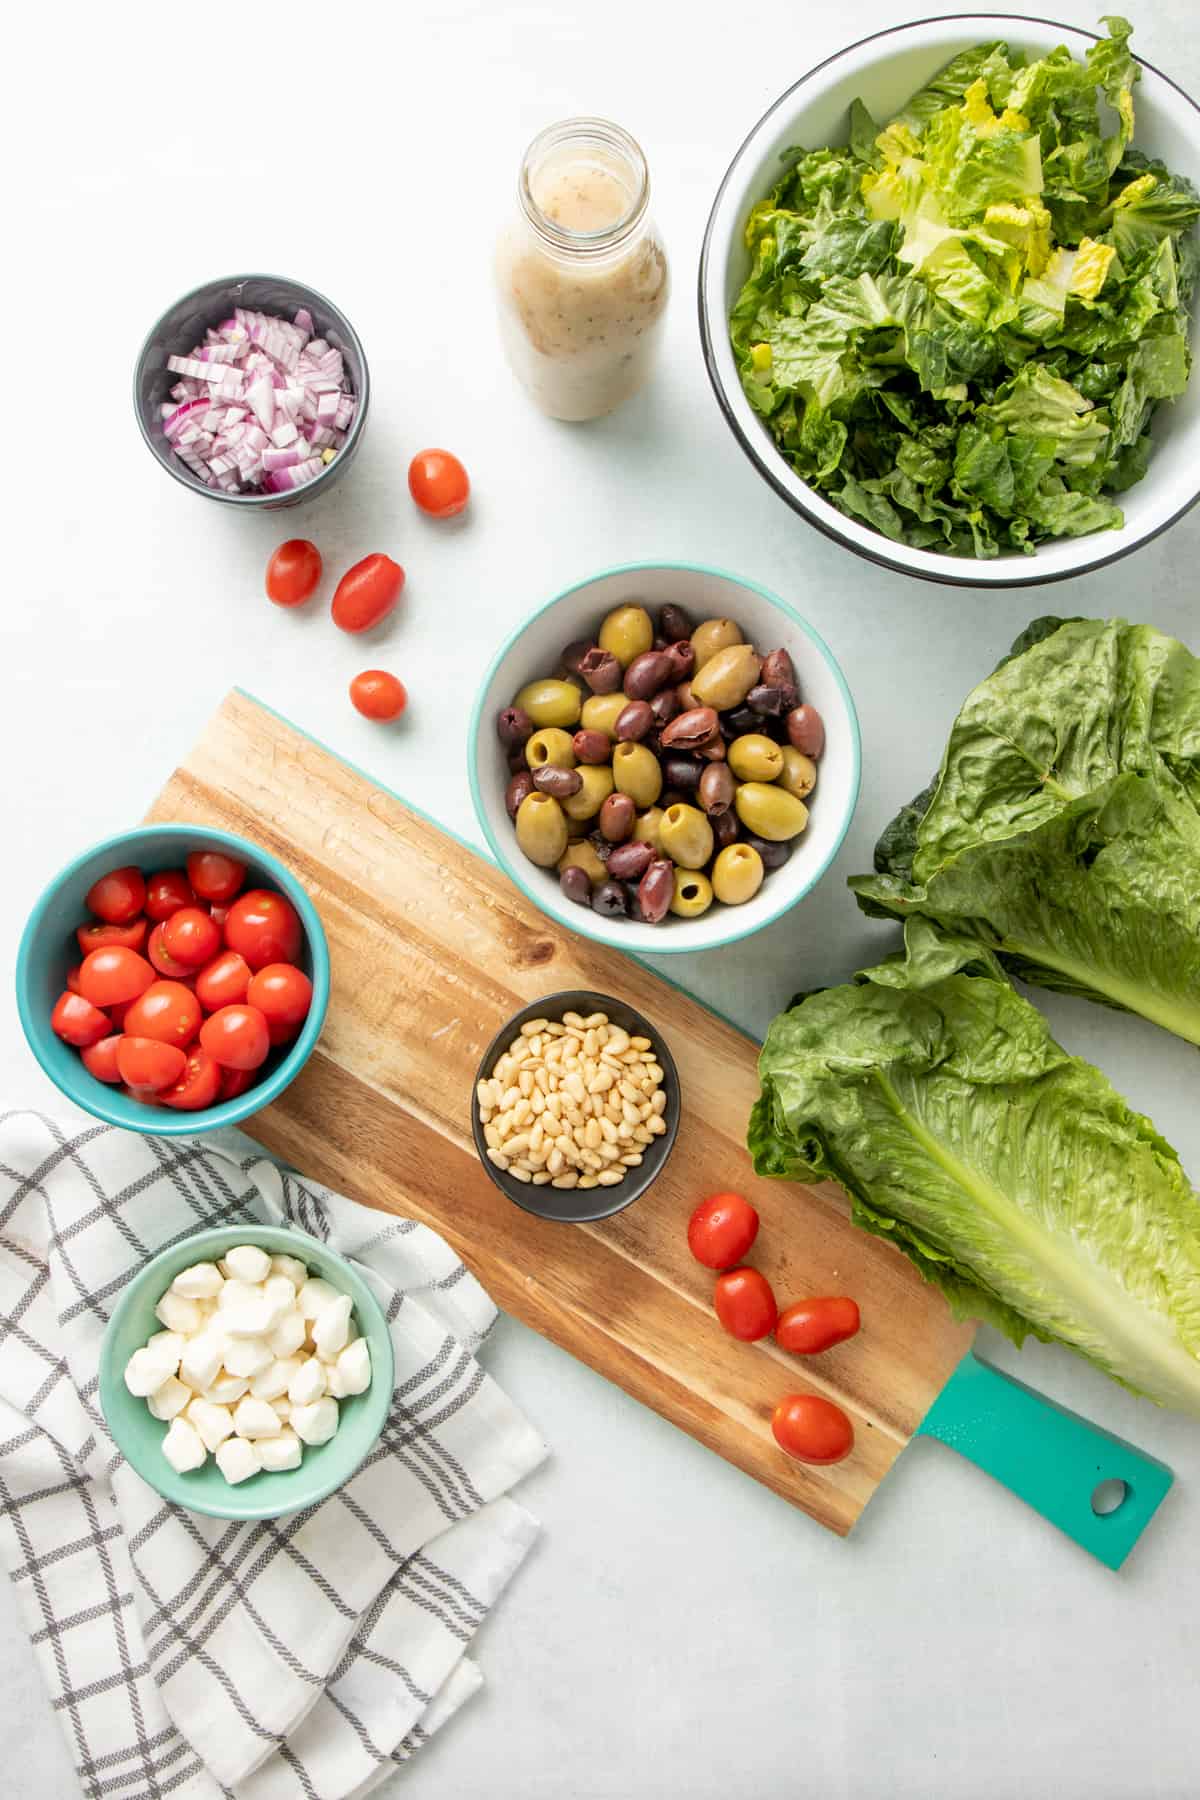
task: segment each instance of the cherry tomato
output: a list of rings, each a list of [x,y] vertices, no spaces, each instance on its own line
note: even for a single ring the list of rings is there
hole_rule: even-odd
[[[741,1341],[752,1342],[767,1336],[774,1328],[777,1317],[777,1306],[770,1286],[765,1277],[755,1268],[741,1267],[719,1275],[715,1284],[714,1304],[718,1319],[726,1331]]]
[[[236,1098],[252,1086],[255,1078],[253,1071],[226,1068],[220,1068],[220,1081],[219,1098],[221,1102]]]
[[[87,1048],[112,1033],[111,1023],[106,1013],[98,1009],[82,995],[67,990],[59,998],[51,1014],[51,1029],[65,1042],[79,1049]]]
[[[180,909],[162,923],[162,945],[168,955],[192,973],[208,962],[219,952],[221,945],[221,932],[207,911],[195,906]]]
[[[225,944],[244,957],[253,972],[273,963],[295,962],[303,943],[303,931],[298,913],[283,895],[270,890],[254,889],[240,896],[230,908],[224,927]]]
[[[394,720],[402,714],[407,704],[407,690],[400,680],[388,672],[380,670],[368,670],[360,673],[350,683],[349,692],[352,704],[367,719],[386,722]]]
[[[334,594],[331,611],[334,623],[349,634],[363,632],[378,624],[395,606],[405,581],[405,570],[383,553],[375,553],[360,560],[341,579]]]
[[[145,882],[140,870],[134,866],[127,866],[112,871],[100,877],[88,891],[85,897],[85,904],[94,915],[107,923],[119,925],[126,923],[142,912],[145,899]]]
[[[858,1304],[847,1296],[813,1297],[792,1305],[780,1314],[776,1328],[776,1340],[782,1349],[799,1354],[817,1354],[854,1336],[860,1328],[860,1314]]]
[[[146,938],[148,923],[145,917],[141,916],[127,923],[119,925],[106,923],[86,924],[77,928],[76,936],[81,952],[85,957],[94,950],[110,946],[121,946],[137,951],[141,950]]]
[[[117,1060],[117,1047],[122,1040],[119,1032],[98,1040],[95,1044],[82,1047],[81,1060],[93,1077],[107,1084],[119,1084],[121,1080]]]
[[[181,980],[190,976],[193,972],[191,968],[171,955],[167,949],[163,940],[164,922],[159,922],[151,931],[147,945],[147,955],[156,970],[162,975]]]
[[[447,518],[462,512],[469,501],[470,485],[466,470],[457,457],[444,450],[430,449],[417,453],[410,464],[408,479],[411,497],[422,511],[436,518]]]
[[[138,1090],[123,1084],[120,1091],[124,1097],[146,1106],[159,1106],[161,1102],[161,1097],[150,1090]]]
[[[759,1229],[759,1215],[742,1195],[732,1192],[721,1192],[708,1197],[697,1206],[688,1223],[688,1244],[693,1256],[706,1267],[719,1270],[732,1268],[748,1254]]]
[[[184,1072],[177,1082],[162,1092],[160,1098],[164,1104],[178,1110],[196,1111],[209,1108],[216,1103],[220,1089],[222,1071],[210,1055],[199,1045],[193,1045],[187,1050]]]
[[[206,1012],[214,1012],[223,1006],[245,1001],[251,981],[251,970],[244,958],[235,951],[224,950],[201,970],[196,979],[196,995]]]
[[[156,1039],[125,1034],[119,1040],[116,1056],[120,1077],[128,1087],[139,1093],[143,1090],[157,1092],[176,1084],[184,1074],[186,1058],[183,1050]]]
[[[258,1007],[245,1004],[225,1006],[206,1019],[200,1030],[200,1041],[203,1048],[222,1066],[248,1071],[258,1068],[269,1054],[270,1042],[267,1021]]]
[[[265,582],[267,596],[275,604],[284,607],[294,607],[309,599],[321,579],[322,559],[315,545],[308,540],[292,539],[281,544],[272,555],[268,563]]]
[[[854,1446],[854,1431],[849,1418],[836,1404],[817,1394],[791,1394],[780,1400],[772,1415],[772,1431],[778,1444],[789,1455],[803,1461],[816,1464],[833,1464],[847,1457]]]
[[[196,898],[183,870],[165,870],[152,875],[147,882],[145,906],[146,915],[153,922],[161,922],[183,907],[193,906]]]
[[[80,993],[95,1006],[102,1008],[133,1000],[155,981],[155,971],[149,962],[132,949],[118,945],[94,950],[85,957],[80,967],[79,980]]]
[[[220,852],[202,850],[187,857],[187,875],[194,894],[204,901],[226,904],[241,890],[246,877],[246,865]]]
[[[267,1021],[272,1046],[288,1042],[295,1036],[310,1008],[312,996],[312,983],[304,972],[289,963],[276,963],[267,966],[255,974],[250,981],[247,1000],[262,1012]]]
[[[202,1016],[200,1002],[189,988],[176,981],[157,980],[129,1007],[124,1020],[124,1028],[131,1034],[142,1038],[153,1039],[180,1048],[188,1046],[199,1031]]]
[[[74,964],[68,971],[66,977],[66,985],[69,992],[78,994],[80,991],[78,984],[78,978],[81,964]]]

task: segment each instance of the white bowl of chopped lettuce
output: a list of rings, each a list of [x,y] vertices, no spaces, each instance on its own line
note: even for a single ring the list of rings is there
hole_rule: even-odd
[[[802,78],[770,109],[741,146],[719,190],[706,233],[700,268],[700,316],[706,361],[719,402],[743,448],[784,499],[828,535],[875,562],[928,579],[973,586],[1025,585],[1073,576],[1125,555],[1176,521],[1200,496],[1200,380],[1188,382],[1193,314],[1200,282],[1200,108],[1164,75],[1133,57],[1124,20],[1104,19],[1107,37],[1027,17],[977,14],[899,26],[853,45]]]

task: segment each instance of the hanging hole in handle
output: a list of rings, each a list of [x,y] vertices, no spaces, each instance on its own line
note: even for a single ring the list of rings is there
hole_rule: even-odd
[[[1123,1505],[1131,1493],[1128,1483],[1119,1478],[1108,1478],[1100,1482],[1093,1491],[1091,1498],[1091,1510],[1099,1517],[1107,1517],[1116,1513]]]

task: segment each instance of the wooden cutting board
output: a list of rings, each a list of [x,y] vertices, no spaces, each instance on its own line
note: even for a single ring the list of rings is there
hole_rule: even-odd
[[[448,1239],[502,1307],[839,1534],[847,1533],[973,1340],[898,1252],[851,1227],[840,1191],[756,1179],[744,1143],[749,1110],[758,1092],[755,1042],[635,960],[560,929],[530,905],[494,865],[246,696],[233,692],[154,804],[148,817],[221,827],[259,842],[294,870],[318,908],[328,937],[333,979],[327,1022],[317,1049],[293,1086],[245,1127],[275,1155],[363,1203],[426,1221]],[[644,1012],[664,1036],[679,1066],[684,1108],[675,1151],[661,1179],[630,1209],[603,1224],[566,1226],[542,1221],[511,1205],[480,1169],[471,1138],[470,1112],[476,1067],[486,1045],[512,1012],[541,995],[576,986],[620,996]],[[851,1292],[865,1322],[856,1339],[815,1360],[790,1358],[772,1344],[740,1345],[722,1332],[711,1309],[712,1276],[689,1257],[684,1228],[695,1202],[717,1188],[736,1188],[749,1196],[763,1219],[752,1260],[768,1275],[782,1304],[813,1294]],[[823,1470],[786,1459],[770,1436],[770,1412],[783,1393],[807,1389],[829,1394],[853,1417],[857,1447],[845,1462]]]

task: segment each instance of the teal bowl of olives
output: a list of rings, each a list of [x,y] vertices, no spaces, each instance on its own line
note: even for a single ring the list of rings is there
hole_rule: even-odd
[[[476,812],[492,853],[516,885],[547,915],[580,934],[639,954],[719,948],[761,929],[799,902],[821,879],[840,847],[857,803],[862,755],[856,711],[842,671],[821,636],[787,602],[757,584],[699,564],[661,563],[618,567],[574,585],[547,603],[500,647],[477,694],[471,725],[470,779]]]

